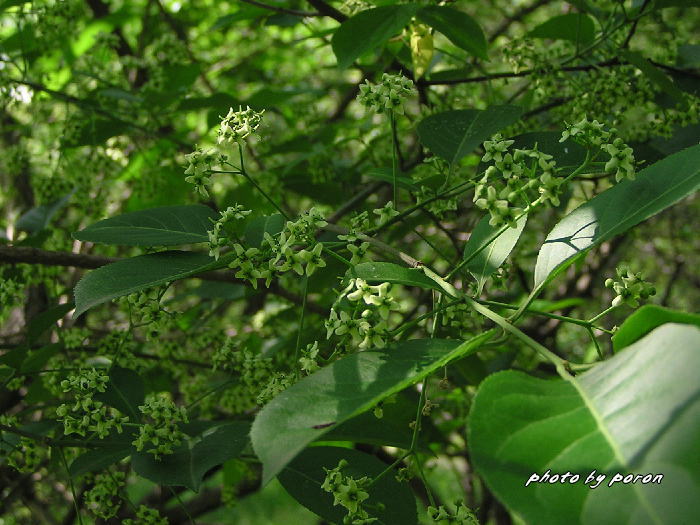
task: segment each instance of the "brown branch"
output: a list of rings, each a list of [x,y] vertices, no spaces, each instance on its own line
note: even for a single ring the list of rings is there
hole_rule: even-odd
[[[349,17],[344,14],[335,8],[328,4],[323,0],[307,0],[309,4],[316,8],[320,13],[324,15],[334,19],[341,23]]]

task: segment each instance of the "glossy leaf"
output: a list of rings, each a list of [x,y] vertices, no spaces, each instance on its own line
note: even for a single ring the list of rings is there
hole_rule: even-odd
[[[102,220],[89,226],[82,230],[73,234],[74,239],[98,243],[137,246],[166,246],[193,243],[206,242],[208,238],[207,231],[213,228],[211,220],[216,220],[217,214],[211,208],[201,205],[191,205],[187,206],[168,206],[132,212]]]
[[[535,285],[539,287],[556,275],[589,249],[625,231],[694,192],[700,187],[700,144],[665,158],[638,173],[635,181],[626,180],[605,191],[576,209],[559,222],[549,234],[539,252],[535,270]]]
[[[472,17],[462,11],[453,8],[442,6],[430,6],[422,8],[417,14],[417,18],[444,35],[455,45],[483,60],[487,60],[487,41],[482,29]]]
[[[522,113],[521,107],[505,105],[503,106],[491,106],[485,110],[456,110],[439,113],[427,117],[418,124],[417,130],[421,143],[435,154],[452,163],[471,153],[482,143],[500,130],[516,122]]]
[[[613,346],[613,350],[617,352],[635,342],[657,327],[666,323],[679,323],[692,324],[700,327],[700,315],[672,310],[656,305],[649,304],[641,307],[626,319],[612,337]]]
[[[473,463],[495,496],[526,523],[655,523],[660,524],[691,523],[700,512],[700,481],[696,475],[700,453],[700,388],[696,372],[700,367],[700,328],[688,325],[665,324],[609,360],[570,380],[544,380],[515,371],[495,373],[483,381],[475,397],[468,424],[468,442]],[[525,486],[533,473],[541,476],[546,472],[563,474],[569,472],[581,475],[577,483],[535,483]],[[609,484],[616,474],[663,474],[662,484],[622,483]],[[585,481],[592,471],[608,476],[598,488],[592,490]]]
[[[341,472],[357,479],[364,477],[374,478],[386,469],[387,465],[373,456],[353,449],[323,446],[310,448],[303,452],[278,475],[278,479],[287,492],[303,505],[321,517],[333,523],[342,523],[347,511],[342,505],[333,506],[334,498],[331,493],[324,491],[321,487],[326,476],[325,469],[334,469],[342,459],[349,463]],[[392,473],[388,473],[371,487],[370,496],[365,502],[369,516],[378,520],[373,522],[379,525],[409,525],[418,523],[415,499],[408,485],[397,481]],[[378,508],[378,502],[385,506]]]
[[[335,54],[340,68],[347,68],[360,56],[382,45],[395,35],[403,30],[417,10],[419,5],[413,4],[405,5],[392,5],[365,10],[343,22],[335,32],[331,41],[333,50]]]
[[[413,340],[395,344],[383,351],[366,351],[347,356],[303,379],[277,396],[260,411],[253,424],[251,435],[253,447],[263,464],[263,483],[270,481],[309,444],[345,421],[375,406],[379,401],[403,389],[454,359],[475,351],[492,333],[488,331],[466,342],[451,340]]]
[[[595,34],[595,29],[593,20],[590,16],[580,13],[570,13],[557,16],[541,24],[528,33],[529,37],[567,40],[581,44],[589,44],[594,40]]]
[[[379,284],[386,282],[411,286],[415,286],[423,288],[441,290],[435,282],[424,274],[420,269],[410,268],[387,262],[367,262],[356,265],[351,271],[354,277],[360,278],[371,284]]]
[[[203,253],[175,251],[166,251],[126,259],[101,267],[86,274],[76,286],[74,290],[76,309],[74,313],[74,319],[90,308],[115,298],[214,269],[224,267],[229,263],[225,255],[217,261]]]
[[[146,453],[137,453],[132,456],[132,466],[135,472],[145,478],[158,484],[170,486],[184,486],[196,492],[198,491],[204,476],[210,469],[240,455],[248,441],[249,424],[244,422],[232,422],[214,428],[205,432],[199,440],[189,439],[172,454],[161,456],[160,460],[155,460],[153,455]]]
[[[464,267],[474,276],[477,282],[477,295],[480,295],[487,280],[503,263],[515,246],[527,221],[527,216],[521,217],[517,222],[517,228],[509,227],[491,243],[493,238],[503,227],[494,227],[489,224],[490,216],[486,215],[482,218],[475,228],[465,246],[464,253],[464,259],[472,257],[470,262]]]

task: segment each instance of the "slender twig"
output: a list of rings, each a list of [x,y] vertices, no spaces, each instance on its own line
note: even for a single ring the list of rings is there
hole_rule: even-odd
[[[305,17],[318,17],[327,16],[320,12],[312,12],[295,10],[282,7],[274,6],[270,5],[254,0],[239,0],[239,1],[258,7],[280,13],[287,14],[294,16]]]

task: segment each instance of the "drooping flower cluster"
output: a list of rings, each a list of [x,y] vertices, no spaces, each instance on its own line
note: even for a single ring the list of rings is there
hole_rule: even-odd
[[[390,112],[394,112],[398,114],[404,114],[404,101],[415,93],[413,81],[401,74],[395,74],[383,73],[381,81],[377,84],[373,84],[366,80],[365,83],[360,85],[360,90],[357,99],[362,105],[377,113]]]
[[[643,301],[656,294],[656,289],[652,284],[645,280],[641,272],[635,273],[624,267],[617,267],[616,272],[619,280],[614,280],[610,278],[605,281],[605,286],[613,290],[617,294],[612,302],[612,306],[618,306],[624,303],[635,309],[641,300]]]
[[[369,497],[368,488],[371,482],[370,478],[364,477],[357,479],[342,472],[348,465],[347,460],[341,460],[335,468],[331,469],[324,468],[326,476],[321,487],[323,490],[332,494],[334,498],[333,505],[341,505],[347,510],[347,514],[344,519],[343,523],[357,525],[373,523],[378,519],[371,518],[364,507],[364,503]]]
[[[229,236],[225,230],[226,226],[235,220],[243,219],[252,212],[249,210],[245,210],[242,205],[236,204],[233,207],[229,207],[220,214],[220,218],[214,222],[214,228],[208,231],[209,245],[210,248],[209,255],[218,260],[222,249],[230,243]]]
[[[635,180],[635,162],[633,151],[621,138],[616,136],[618,130],[612,129],[606,130],[603,124],[596,120],[590,121],[585,117],[577,123],[567,126],[559,142],[564,142],[570,138],[583,145],[590,148],[598,148],[611,156],[604,168],[606,172],[614,172],[616,182],[626,179]]]
[[[551,155],[539,151],[536,146],[532,149],[516,149],[511,153],[510,148],[515,141],[503,139],[498,133],[489,141],[484,142],[485,155],[481,158],[483,162],[493,161],[493,165],[489,166],[476,187],[473,199],[477,207],[489,212],[491,218],[489,222],[492,226],[507,225],[514,228],[517,226],[517,219],[524,214],[529,207],[539,203],[559,205],[559,196],[563,190],[562,185],[563,179],[557,175],[556,163]]]
[[[303,214],[295,221],[287,221],[282,231],[275,235],[265,232],[260,247],[246,247],[239,243],[231,245],[237,257],[228,265],[236,271],[235,276],[240,279],[247,280],[256,288],[258,279],[265,279],[265,285],[269,286],[273,278],[292,270],[299,275],[312,275],[317,268],[325,267],[326,263],[322,257],[323,245],[315,240],[315,233],[317,229],[327,224],[317,209],[313,208]],[[294,249],[302,245],[302,249]]]
[[[107,472],[95,476],[93,487],[85,493],[84,500],[87,508],[97,517],[107,520],[116,516],[122,501],[119,494],[125,484],[125,474],[122,472]]]
[[[385,347],[389,339],[390,333],[387,323],[390,312],[398,307],[398,303],[389,295],[391,284],[386,282],[376,286],[370,285],[363,279],[357,278],[352,280],[340,295],[336,305],[345,298],[349,308],[338,311],[335,305],[331,310],[329,318],[325,323],[328,339],[334,335],[342,337],[346,346],[351,344],[362,350],[372,347],[381,348]]]
[[[65,435],[74,433],[84,437],[89,432],[94,432],[101,439],[107,436],[114,428],[118,433],[122,433],[122,425],[128,421],[127,417],[118,415],[116,410],[93,398],[96,393],[106,392],[109,376],[101,370],[89,369],[73,373],[63,380],[60,385],[63,392],[73,394],[75,400],[73,404],[62,404],[56,410],[57,417],[63,422]]]
[[[262,117],[265,110],[257,112],[248,106],[244,111],[240,105],[239,110],[235,111],[231,107],[226,116],[222,118],[218,132],[217,143],[227,142],[232,143],[241,143],[258,129],[262,121]]]
[[[455,512],[449,511],[445,506],[441,505],[438,507],[429,506],[427,510],[428,516],[435,525],[479,525],[478,519],[472,510],[466,506],[461,502],[457,502]]]
[[[163,395],[152,395],[146,398],[145,404],[139,407],[140,412],[150,420],[140,425],[139,434],[132,443],[138,451],[145,450],[154,455],[155,459],[160,459],[161,455],[173,453],[173,448],[181,444],[184,434],[179,427],[180,422],[188,422],[188,416],[185,408],[176,406],[172,400]]]

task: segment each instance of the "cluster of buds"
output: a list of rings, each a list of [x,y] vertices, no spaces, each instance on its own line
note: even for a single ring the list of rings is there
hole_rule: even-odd
[[[292,270],[298,274],[310,276],[319,268],[327,266],[322,256],[323,245],[316,242],[314,234],[317,229],[328,224],[316,209],[312,209],[303,214],[295,221],[288,221],[282,231],[274,236],[266,231],[260,248],[252,247],[247,248],[237,242],[233,247],[236,257],[228,266],[236,270],[235,277],[247,280],[256,288],[258,279],[265,279],[265,283],[268,287],[274,277]],[[296,251],[294,246],[307,246]]]
[[[624,179],[635,180],[635,161],[632,149],[621,138],[616,137],[617,129],[605,130],[604,125],[596,120],[590,121],[585,117],[581,121],[567,126],[559,142],[564,142],[570,138],[587,147],[596,147],[610,155],[610,159],[605,165],[605,172],[615,172],[615,181],[619,182]]]
[[[612,289],[616,295],[612,302],[612,306],[618,306],[624,303],[634,308],[638,306],[640,300],[646,300],[657,293],[654,286],[645,280],[641,272],[635,273],[624,267],[620,267],[616,270],[619,280],[616,281],[610,278],[605,281],[605,286]]]
[[[208,254],[218,260],[221,250],[228,245],[230,241],[225,229],[227,225],[235,220],[243,219],[252,212],[249,210],[245,210],[242,205],[237,204],[229,208],[220,213],[220,218],[214,222],[214,228],[208,231],[209,245],[210,250]]]
[[[323,490],[332,494],[334,498],[333,506],[340,505],[347,509],[347,514],[343,522],[355,525],[374,523],[377,518],[370,518],[367,512],[363,507],[364,502],[370,497],[367,491],[371,481],[368,477],[364,477],[357,479],[343,473],[342,470],[348,466],[347,460],[341,460],[335,468],[331,469],[324,468],[326,476],[321,487]]]
[[[197,147],[192,153],[185,155],[187,166],[184,172],[186,176],[185,181],[194,185],[195,190],[203,197],[207,198],[209,195],[207,187],[211,182],[210,173],[212,169],[212,165],[221,161],[220,155],[213,149],[204,150],[203,148]]]
[[[168,525],[168,519],[161,516],[158,510],[150,508],[144,505],[140,505],[136,512],[136,519],[126,519],[122,521],[123,525]]]
[[[173,447],[180,445],[185,434],[179,428],[179,422],[188,422],[188,416],[185,408],[176,406],[173,401],[164,396],[150,396],[138,410],[152,421],[139,426],[139,435],[132,443],[139,452],[150,446],[146,451],[154,455],[156,460],[160,459],[162,454],[173,454]]]
[[[106,437],[115,428],[118,433],[122,433],[122,425],[128,421],[128,417],[118,415],[115,410],[106,406],[100,401],[94,399],[94,394],[105,392],[109,378],[102,370],[90,369],[77,372],[72,374],[60,384],[62,392],[75,394],[75,401],[72,405],[62,404],[56,410],[56,415],[64,423],[64,433],[68,435],[74,433],[84,437],[87,432],[94,432],[101,439]]]
[[[414,84],[412,80],[400,74],[395,75],[384,73],[381,80],[378,84],[372,84],[367,80],[360,86],[360,90],[357,99],[362,105],[378,113],[389,112],[400,114],[405,113],[403,108],[406,98],[414,94]]]
[[[231,107],[226,116],[222,118],[218,133],[217,143],[227,142],[231,143],[235,142],[241,144],[243,141],[257,130],[261,123],[264,111],[257,112],[248,106],[244,110],[239,105],[239,110],[235,111]]]
[[[84,498],[87,508],[98,517],[107,520],[116,516],[122,501],[118,496],[119,492],[125,486],[125,474],[122,472],[107,473],[96,475],[92,488],[85,493]]]
[[[444,506],[435,507],[429,506],[427,510],[429,517],[435,525],[479,525],[478,519],[472,510],[466,506],[461,502],[457,502],[455,512],[451,512]]]
[[[386,346],[390,333],[387,324],[388,317],[391,311],[396,309],[398,305],[389,294],[391,283],[384,283],[374,286],[359,278],[355,278],[340,295],[339,302],[344,296],[351,305],[351,313],[342,309],[339,314],[334,307],[325,323],[328,339],[333,335],[349,337],[349,342],[363,350],[371,347],[382,348]]]
[[[511,153],[509,149],[515,141],[503,139],[498,133],[489,141],[484,142],[485,153],[482,158],[483,162],[494,162],[487,169],[475,189],[474,202],[477,207],[489,212],[491,218],[489,222],[494,227],[505,225],[515,228],[519,217],[523,215],[529,207],[537,203],[543,203],[555,206],[559,205],[559,196],[562,191],[562,178],[557,175],[556,163],[551,155],[538,151],[537,146],[533,149],[516,149]]]

